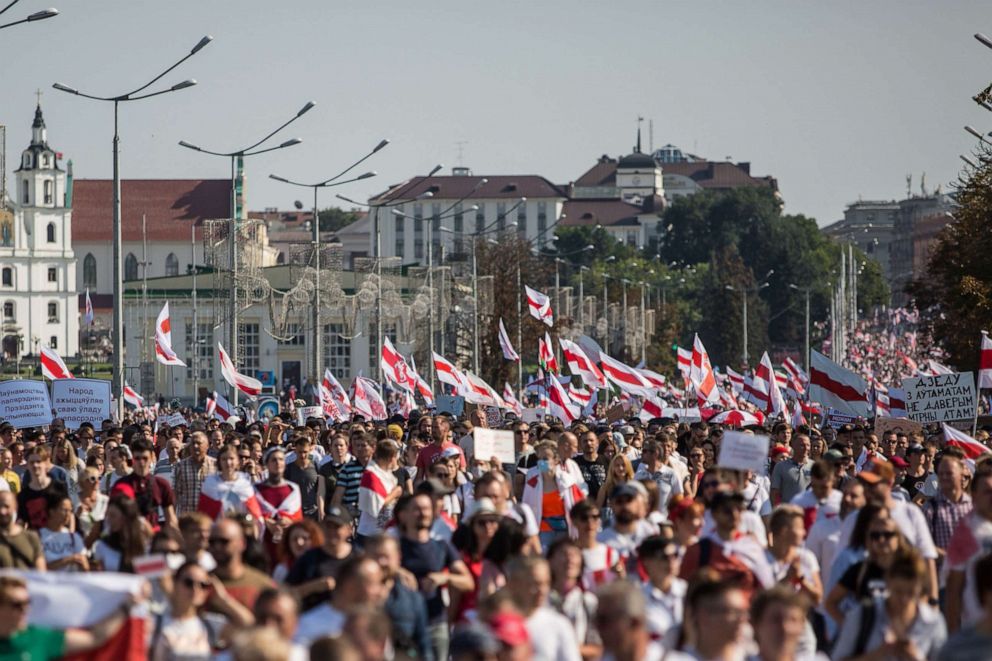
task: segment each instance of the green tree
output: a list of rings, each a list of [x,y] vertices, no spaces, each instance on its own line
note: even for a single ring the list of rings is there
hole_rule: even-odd
[[[332,207],[318,211],[319,219],[319,228],[321,232],[335,232],[347,226],[363,217],[364,213],[352,210],[344,210],[338,207]]]

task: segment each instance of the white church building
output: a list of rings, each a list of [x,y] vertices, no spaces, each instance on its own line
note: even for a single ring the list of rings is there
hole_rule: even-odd
[[[67,186],[71,186],[66,173],[59,165],[60,154],[49,146],[44,118],[39,104],[32,125],[31,142],[21,155],[18,168],[14,173],[14,184],[6,198],[0,200],[0,329],[4,359],[36,354],[43,345],[53,348],[62,356],[76,356],[79,349],[79,308],[76,284],[76,260],[72,247],[72,211],[66,204]]]

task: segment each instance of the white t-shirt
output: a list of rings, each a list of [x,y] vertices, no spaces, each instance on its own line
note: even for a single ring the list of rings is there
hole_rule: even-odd
[[[738,532],[751,534],[762,548],[767,548],[767,534],[763,520],[759,514],[750,510],[745,509],[741,514],[741,524]],[[700,536],[706,536],[715,533],[716,528],[709,509],[704,512],[704,521]]]
[[[936,559],[938,555],[925,516],[920,508],[914,504],[897,500],[893,500],[890,512],[892,518],[911,546],[917,549],[924,559]],[[850,546],[850,540],[857,518],[856,513],[852,511],[843,522],[839,542],[839,547]]]
[[[815,577],[819,577],[820,571],[820,566],[818,561],[814,554],[809,550],[805,548],[798,548],[798,554],[801,577],[809,580]],[[789,571],[791,563],[776,560],[770,550],[765,552],[767,560],[772,569],[773,574],[776,581],[781,582],[785,579]]]
[[[632,533],[622,533],[612,526],[601,531],[597,536],[597,541],[609,546],[618,552],[625,561],[636,555],[637,547],[648,537],[659,533],[658,527],[646,520],[642,519],[637,524]]]
[[[174,619],[169,615],[164,615],[156,635],[154,623],[151,627],[152,636],[156,636],[149,657],[152,661],[170,661],[174,659],[179,659],[195,661],[210,659],[212,653],[209,631],[203,621],[197,616],[181,619]]]
[[[5,478],[0,477],[0,492],[7,492],[11,491],[10,485]]]
[[[687,582],[679,578],[674,578],[670,590],[666,593],[649,582],[644,584],[642,589],[646,598],[647,608],[647,624],[652,637],[659,640],[664,639],[671,629],[682,624],[684,613],[684,601],[687,591]]]
[[[839,514],[834,514],[819,512],[817,520],[808,532],[804,546],[814,554],[821,569],[825,567],[829,571],[833,566],[839,542],[842,525],[842,521]],[[829,576],[821,576],[825,584]]]
[[[540,607],[526,620],[526,625],[533,648],[533,654],[531,658],[535,661],[581,661],[576,633],[567,618],[547,607]]]
[[[806,512],[812,510],[816,510],[816,517],[813,521],[818,521],[829,513],[837,514],[840,509],[842,498],[842,493],[838,490],[832,489],[826,498],[822,500],[818,499],[811,489],[808,489],[798,494],[791,500],[791,504],[799,506]]]
[[[73,555],[82,553],[86,550],[81,536],[64,528],[56,533],[46,527],[39,530],[39,535],[46,561],[49,565],[54,562]],[[58,571],[79,571],[78,565],[73,564],[65,567]]]

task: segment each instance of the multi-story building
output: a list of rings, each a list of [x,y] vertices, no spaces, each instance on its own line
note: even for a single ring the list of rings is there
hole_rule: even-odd
[[[892,304],[896,306],[906,305],[909,301],[909,297],[905,290],[908,284],[925,273],[925,255],[916,256],[916,238],[918,235],[917,228],[924,226],[931,227],[935,225],[941,227],[952,221],[953,198],[947,194],[937,193],[930,195],[923,195],[906,199],[899,202],[899,215],[895,222],[894,235],[890,251],[890,265],[891,273],[889,281],[892,294]]]
[[[894,236],[896,222],[900,214],[899,201],[864,201],[860,200],[849,205],[845,210],[843,219],[821,229],[824,234],[842,243],[853,243],[867,255],[879,263],[883,276],[887,282],[891,280],[892,273],[890,259],[890,249]]]
[[[30,143],[21,155],[10,199],[0,199],[0,321],[3,355],[6,359],[37,354],[41,346],[47,346],[67,356],[78,353],[79,314],[76,291],[76,259],[73,249],[73,216],[70,197],[67,193],[71,186],[70,177],[59,165],[61,155],[48,144],[45,121],[39,104],[35,112]]]

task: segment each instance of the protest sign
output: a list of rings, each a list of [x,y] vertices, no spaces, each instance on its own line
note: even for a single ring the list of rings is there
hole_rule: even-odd
[[[51,402],[46,384],[42,381],[21,380],[0,381],[0,419],[9,422],[16,428],[38,427],[49,425],[53,418]]]
[[[482,428],[476,427],[473,432],[474,441],[473,445],[474,455],[477,459],[488,460],[493,457],[497,457],[502,464],[513,464],[516,459],[515,455],[514,436],[513,431]]]
[[[111,382],[106,380],[90,379],[59,379],[52,382],[52,406],[57,416],[63,419],[67,429],[78,429],[82,423],[90,423],[100,430],[103,420],[111,418]]]
[[[611,423],[616,422],[624,418],[626,414],[626,412],[622,405],[618,403],[613,405],[607,410],[606,415],[607,422]]]
[[[679,408],[671,407],[663,407],[661,417],[677,419],[682,422],[698,422],[702,420],[701,414],[698,407]]]
[[[844,413],[832,408],[827,411],[825,420],[826,425],[834,429],[838,429],[845,424],[855,424],[858,420],[857,416]]]
[[[532,408],[524,408],[522,412],[521,421],[529,423],[535,423],[540,421],[543,414],[543,410],[538,408],[530,407]]]
[[[906,410],[909,418],[923,423],[944,422],[959,420],[973,420],[975,415],[976,397],[974,374],[970,372],[911,377],[901,382],[906,394]]]
[[[769,449],[769,437],[765,436],[733,431],[725,431],[722,439],[718,463],[718,467],[739,470],[752,471],[760,475],[765,473]]]
[[[449,413],[455,416],[461,416],[465,409],[465,400],[463,396],[439,395],[435,398],[436,413]]]
[[[306,406],[297,408],[297,425],[304,425],[309,418],[314,418],[323,419],[324,417],[322,406]]]
[[[501,410],[497,407],[488,406],[485,409],[487,425],[491,427],[499,427],[503,422],[503,418]]]
[[[882,417],[875,418],[875,434],[880,440],[883,435],[889,432],[894,432],[898,434],[903,434],[910,435],[916,433],[923,433],[923,425],[912,420]]]

